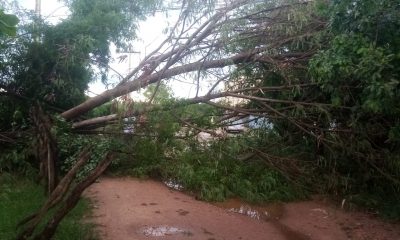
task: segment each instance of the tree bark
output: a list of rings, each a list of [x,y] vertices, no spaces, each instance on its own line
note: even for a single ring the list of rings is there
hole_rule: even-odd
[[[48,212],[51,209],[60,202],[61,202],[64,197],[67,193],[73,180],[74,180],[77,173],[86,163],[90,157],[90,147],[82,150],[78,157],[78,161],[68,172],[62,179],[54,190],[50,195],[46,202],[39,211],[27,217],[20,222],[17,226],[27,225],[24,230],[20,232],[16,239],[19,240],[24,240],[29,238],[33,233],[35,229],[38,225],[41,222]]]
[[[36,235],[33,239],[36,240],[46,240],[51,239],[55,232],[59,224],[63,218],[67,215],[69,211],[75,207],[79,200],[81,195],[85,189],[91,185],[107,168],[110,164],[113,158],[112,154],[107,154],[105,157],[90,174],[86,178],[76,185],[67,198],[63,201],[63,205],[57,210],[53,216],[47,223],[42,231]]]
[[[37,138],[38,146],[38,157],[40,161],[40,177],[45,180],[49,196],[54,189],[57,183],[56,168],[56,163],[58,155],[58,149],[56,140],[51,131],[52,124],[51,119],[42,109],[38,103],[33,107],[31,109],[31,117],[33,121]]]

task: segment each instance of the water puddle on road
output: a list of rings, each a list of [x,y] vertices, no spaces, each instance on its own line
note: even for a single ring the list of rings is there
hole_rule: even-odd
[[[229,210],[227,211],[238,213],[259,220],[263,220],[267,221],[272,220],[277,220],[282,217],[284,209],[282,203],[274,203],[258,205],[252,205],[245,203],[239,199],[230,199],[223,202],[213,203],[217,206]]]
[[[181,191],[185,188],[182,185],[172,180],[166,180],[162,182],[166,185],[166,186],[175,190]]]
[[[277,228],[287,240],[310,240],[310,237],[291,228],[283,224],[279,221],[282,217],[284,213],[284,203],[271,203],[258,205],[254,205],[246,203],[239,199],[230,199],[223,202],[212,203],[216,206],[227,210],[230,212],[238,213],[257,220],[269,222]],[[179,233],[186,234],[191,232],[184,231],[174,228],[160,228],[155,231],[153,226],[150,230],[156,234],[161,234],[158,232],[167,232],[166,236],[167,235],[175,234]],[[167,186],[172,189],[180,191],[184,190],[184,187],[180,184],[172,180],[167,180],[163,182]],[[147,235],[144,233],[147,236],[162,236],[160,235]],[[177,211],[180,215],[184,215],[184,213]],[[173,231],[170,233],[167,231]]]
[[[142,228],[140,231],[142,234],[148,237],[160,237],[173,235],[180,234],[187,236],[189,236],[193,235],[191,232],[177,227],[169,226],[161,225],[163,226],[151,226]]]
[[[272,203],[257,205],[253,205],[245,203],[239,199],[230,199],[223,202],[214,203],[214,205],[232,212],[244,215],[249,217],[255,219],[262,221],[267,221],[274,225],[285,237],[288,240],[309,240],[310,238],[306,235],[302,233],[298,232],[279,222],[279,219],[283,216],[284,212],[284,207],[283,203]]]

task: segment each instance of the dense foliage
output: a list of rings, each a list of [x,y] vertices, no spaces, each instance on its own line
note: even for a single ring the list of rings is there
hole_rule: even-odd
[[[216,138],[209,134],[204,138],[197,135],[203,128],[213,128],[212,119],[220,113],[214,108],[204,104],[196,105],[187,105],[170,100],[159,110],[151,112],[146,115],[146,121],[130,127],[134,130],[136,135],[127,135],[120,138],[124,143],[120,149],[122,153],[110,171],[120,174],[127,174],[138,177],[151,177],[179,185],[186,191],[191,192],[200,199],[211,201],[221,201],[227,198],[237,196],[252,202],[258,202],[278,200],[285,201],[306,197],[304,189],[299,187],[300,179],[286,179],[281,168],[268,165],[268,159],[247,157],[248,146],[260,147],[268,140],[266,136],[255,139],[255,134],[265,134],[264,129],[252,132],[242,136],[221,138]],[[187,121],[200,129],[194,129],[190,127],[181,127],[183,121]],[[171,110],[165,110],[178,103],[181,107]]]
[[[88,87],[89,82],[97,80],[105,81],[110,58],[109,43],[114,43],[117,47],[127,50],[129,41],[135,38],[136,22],[141,19],[155,7],[158,1],[95,1],[82,1],[66,1],[71,12],[70,17],[55,25],[49,24],[40,19],[34,19],[19,27],[19,36],[14,39],[8,39],[1,46],[0,83],[1,88],[8,92],[8,97],[1,94],[0,104],[2,111],[0,131],[11,129],[11,123],[27,118],[29,105],[36,100],[51,106],[52,111],[67,109],[85,100],[84,92]],[[10,22],[10,26],[16,24],[15,19],[3,14]],[[20,119],[14,119],[15,114]],[[11,94],[15,98],[10,98]]]
[[[399,5],[392,1],[341,1],[332,5],[330,9],[336,14],[330,14],[330,25],[326,33],[329,38],[328,48],[321,51],[314,57],[310,64],[311,76],[319,86],[325,100],[335,105],[348,108],[348,110],[330,112],[330,124],[348,128],[350,132],[345,134],[334,134],[329,137],[337,143],[332,150],[324,154],[325,160],[335,162],[335,169],[328,169],[341,175],[344,181],[337,181],[338,186],[343,192],[372,207],[380,206],[387,214],[399,216],[399,210],[400,182],[398,177],[400,173],[399,162],[399,126],[400,106],[398,100],[400,96],[399,73],[400,67],[399,48],[400,34],[399,30],[400,24]]]
[[[298,84],[299,88],[290,88],[286,90],[258,91],[247,105],[247,111],[268,113],[267,117],[272,124],[276,139],[262,147],[268,153],[275,153],[267,146],[282,142],[281,148],[291,148],[296,151],[277,153],[282,157],[289,155],[303,161],[302,165],[307,166],[308,161],[314,161],[309,166],[313,177],[319,180],[314,182],[314,188],[346,198],[373,208],[377,208],[392,216],[398,216],[400,190],[399,167],[399,95],[400,91],[399,78],[399,56],[400,24],[399,5],[392,1],[349,1],[312,2],[286,11],[291,21],[279,18],[272,28],[262,29],[261,17],[268,23],[268,14],[257,13],[257,18],[253,16],[247,20],[260,26],[257,31],[233,28],[229,36],[239,39],[227,50],[236,52],[238,48],[260,48],[268,45],[268,41],[279,40],[272,49],[288,55],[293,54],[312,55],[310,61],[289,63],[269,62],[261,64],[246,64],[238,68],[234,80],[235,84],[228,84],[233,90],[248,87],[270,88]]]
[[[83,146],[93,145],[93,156],[80,177],[95,166],[106,151],[119,152],[113,169],[137,176],[150,176],[177,183],[200,198],[207,200],[222,200],[228,197],[237,196],[250,201],[294,200],[312,193],[328,193],[352,203],[357,203],[395,218],[400,217],[400,107],[399,103],[400,85],[400,9],[396,1],[349,0],[333,1],[239,1],[223,18],[217,14],[211,19],[206,18],[216,9],[214,1],[209,1],[207,11],[197,8],[204,1],[184,1],[181,7],[180,23],[183,29],[173,27],[167,42],[171,42],[172,55],[155,54],[152,63],[145,64],[133,75],[144,81],[136,83],[139,87],[153,71],[159,78],[145,91],[146,102],[137,102],[127,95],[91,111],[86,117],[101,117],[108,114],[111,121],[81,129],[72,129],[68,123],[54,117],[52,130],[60,145],[58,169],[65,173],[76,161],[75,157]],[[38,20],[20,27],[21,36],[3,41],[6,36],[1,35],[0,88],[0,129],[27,136],[20,131],[29,129],[30,119],[28,114],[32,101],[39,101],[52,114],[59,108],[68,109],[84,101],[88,83],[96,78],[105,80],[110,59],[109,46],[111,41],[120,49],[128,49],[137,27],[132,21],[142,19],[159,2],[145,1],[70,0],[65,3],[72,9],[69,18],[54,26]],[[198,88],[203,75],[223,81],[224,96],[216,86],[205,97],[186,100],[172,98],[168,85],[161,81],[170,66],[178,66],[174,72],[184,72],[200,62],[197,79]],[[22,158],[34,160],[27,144],[31,139],[23,138],[24,144],[7,148],[0,156],[0,171],[15,171],[33,172]],[[248,131],[237,136],[225,133],[222,129],[238,120],[247,121]],[[199,24],[209,21],[199,36],[211,34],[204,38],[189,35]],[[220,94],[219,98],[228,96],[240,99],[236,104],[229,99],[213,100],[211,96]],[[217,61],[227,56],[238,57],[226,64]],[[209,134],[206,140],[198,138],[200,132]],[[0,28],[2,32],[12,35],[14,30]],[[13,17],[6,26],[16,25]],[[80,135],[85,133],[96,134],[89,137]],[[1,12],[0,18],[11,18]],[[154,62],[161,65],[152,69]],[[241,54],[249,57],[239,60]],[[209,62],[222,64],[215,67]],[[108,100],[116,96],[103,96]],[[208,64],[210,69],[200,69]],[[204,62],[198,61],[199,55]]]
[[[6,14],[1,11],[0,59],[0,131],[18,140],[9,142],[5,141],[0,147],[2,152],[0,159],[2,171],[21,170],[28,171],[29,167],[20,159],[31,159],[35,154],[34,145],[28,142],[32,140],[27,131],[31,125],[29,111],[33,104],[40,103],[51,114],[56,114],[81,102],[87,98],[84,93],[87,89],[89,82],[98,80],[106,76],[108,63],[110,58],[109,46],[111,42],[122,48],[127,46],[127,42],[135,37],[136,21],[143,18],[157,5],[157,1],[130,2],[122,1],[97,1],[93,6],[93,1],[67,1],[71,13],[68,18],[55,25],[46,22],[33,16],[29,13],[18,12],[18,14],[29,20],[18,26],[18,37],[12,38],[8,35],[15,35],[18,21],[15,15]],[[67,158],[61,155],[62,160]]]
[[[17,234],[27,234],[23,225],[16,232],[16,224],[30,213],[38,209],[45,209],[44,214],[34,215],[29,221],[39,216],[40,225],[33,224],[37,229],[28,234],[48,234],[43,238],[50,239],[65,214],[62,206],[51,211],[38,206],[50,202],[37,185],[30,181],[38,179],[38,174],[48,187],[51,194],[55,184],[50,184],[50,174],[57,184],[76,161],[78,154],[85,146],[92,151],[89,161],[78,174],[73,184],[68,184],[65,190],[70,195],[67,200],[70,209],[75,206],[80,195],[68,190],[71,185],[77,187],[82,179],[97,166],[99,161],[106,159],[104,153],[109,151],[112,143],[104,138],[82,138],[71,135],[70,126],[56,118],[58,113],[83,101],[87,98],[84,93],[90,81],[103,80],[107,74],[110,57],[109,44],[113,43],[118,47],[127,49],[127,42],[135,38],[136,21],[143,18],[157,5],[157,1],[98,1],[95,5],[93,1],[74,0],[66,1],[71,12],[68,18],[55,25],[48,23],[43,19],[26,12],[16,12],[25,20],[16,28],[18,20],[15,16],[0,11],[0,160],[0,206],[5,222],[0,222],[1,238],[15,238]],[[87,206],[78,205],[72,213],[72,217],[64,219],[54,239],[79,239],[88,238],[86,226],[79,221],[87,210]],[[8,184],[1,182],[8,172],[30,179],[13,188]],[[44,223],[55,218],[54,214],[63,215],[49,232],[47,226],[56,223],[53,221],[44,228]],[[54,162],[55,170],[49,167],[50,162]],[[64,194],[58,201],[59,205],[66,195]],[[18,236],[17,239],[27,239],[26,236]],[[17,5],[10,5],[13,9],[18,10]],[[37,121],[37,115],[41,120]]]
[[[264,4],[254,4],[254,13],[248,17],[249,8],[239,9],[236,13],[244,16],[224,27],[222,35],[226,41],[224,52],[235,53],[250,49],[259,49],[267,46],[269,52],[292,56],[304,56],[309,61],[270,61],[239,64],[226,86],[226,90],[235,91],[246,88],[259,88],[236,110],[236,116],[252,113],[262,119],[265,115],[270,126],[251,135],[252,141],[236,147],[236,151],[253,154],[250,162],[264,160],[265,172],[278,169],[280,176],[274,180],[283,178],[289,183],[302,186],[301,191],[330,193],[384,213],[389,216],[398,218],[400,189],[399,134],[399,28],[400,20],[398,4],[392,1],[348,1],[302,3],[292,8],[281,6],[279,12],[258,11]],[[157,173],[175,178],[189,188],[202,193],[202,186],[212,186],[210,192],[224,193],[210,198],[220,199],[234,190],[222,179],[214,180],[214,170],[220,175],[231,176],[230,167],[251,168],[252,164],[229,160],[230,153],[221,158],[216,157],[223,153],[229,153],[237,139],[230,139],[228,144],[215,142],[202,150],[185,143],[186,149],[175,159],[179,159],[175,174],[169,174],[167,169],[171,162],[164,160],[154,160],[169,154],[169,150],[178,148],[179,144],[166,146],[153,140],[147,140],[137,147],[135,160]],[[174,120],[160,114],[151,120],[168,127],[165,123]],[[203,122],[189,121],[199,128],[210,129],[211,125],[209,119]],[[139,175],[147,170],[139,165],[134,172]],[[219,166],[230,165],[225,172],[218,172]],[[174,111],[172,116],[181,120],[186,118]],[[189,165],[184,153],[187,150],[191,160]],[[209,113],[219,119],[221,112]],[[152,146],[149,151],[145,154],[144,146]],[[243,179],[246,174],[238,175],[234,179]],[[213,165],[215,157],[219,165]],[[277,6],[272,2],[265,5]],[[208,150],[215,154],[208,156]],[[231,106],[225,109],[233,110]]]

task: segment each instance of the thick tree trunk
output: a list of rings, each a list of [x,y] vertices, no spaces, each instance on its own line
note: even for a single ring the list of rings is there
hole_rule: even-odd
[[[108,90],[97,96],[90,98],[81,104],[62,113],[61,116],[68,120],[71,120],[115,98],[140,89],[152,83],[154,83],[162,79],[169,78],[181,74],[190,72],[201,69],[220,68],[235,64],[247,62],[264,62],[287,61],[290,57],[290,61],[294,61],[294,58],[298,57],[302,58],[306,55],[304,53],[298,54],[292,54],[273,56],[268,56],[258,55],[265,49],[256,49],[251,51],[242,53],[228,58],[203,62],[199,62],[191,63],[162,71],[146,76],[142,76],[135,80],[119,85],[112,89]]]
[[[42,231],[36,235],[33,239],[36,240],[46,240],[50,239],[54,235],[57,228],[62,219],[68,214],[68,212],[74,208],[78,202],[83,191],[93,183],[107,168],[110,164],[113,158],[111,154],[107,154],[105,157],[90,174],[86,178],[76,185],[74,189],[72,189],[70,194],[66,198],[63,202],[61,207],[54,213],[53,217],[50,218]]]
[[[144,113],[154,110],[153,106],[148,106],[148,107],[138,110],[134,111],[129,114],[126,114],[122,116],[117,114],[114,114],[98,117],[77,122],[72,125],[74,129],[82,129],[93,126],[97,126],[107,124],[107,121],[108,122],[122,118],[137,116]],[[192,98],[190,99],[186,99],[185,102],[187,104],[194,104],[204,102],[206,102],[212,99],[224,97],[228,96],[228,93],[224,92],[223,93],[211,94],[205,96]],[[176,106],[181,106],[181,104],[180,104]],[[174,106],[170,107],[173,108]]]
[[[251,96],[241,94],[241,93],[251,91],[263,91],[274,90],[289,89],[307,87],[314,86],[314,84],[299,84],[295,85],[279,86],[274,87],[252,88],[247,88],[230,91],[209,94],[184,100],[184,104],[190,105],[191,104],[204,103],[208,102],[213,99],[228,97],[233,97],[245,99],[250,99],[268,102],[274,102],[291,104],[310,105],[322,105],[324,104],[313,103],[299,102],[283,100],[279,100],[267,98],[259,98]],[[93,129],[97,127],[107,125],[107,123],[116,120],[123,118],[137,116],[155,110],[154,106],[151,105],[131,112],[124,115],[113,114],[94,118],[81,121],[73,123],[72,127],[76,130],[85,129]],[[170,106],[169,108],[163,108],[163,110],[169,110],[178,107],[182,107],[182,102],[179,102],[178,104]],[[329,104],[325,104],[325,105],[332,106]]]
[[[56,140],[51,131],[52,124],[49,116],[45,114],[39,104],[35,104],[37,105],[31,109],[31,117],[33,121],[37,138],[38,147],[38,157],[40,161],[40,177],[45,180],[45,183],[47,187],[47,191],[49,196],[54,189],[57,183],[56,168],[56,164],[58,153],[58,149]]]
[[[25,225],[25,227],[16,238],[18,240],[23,240],[27,239],[31,236],[38,225],[41,222],[48,212],[51,209],[59,203],[60,203],[69,190],[72,183],[75,178],[78,171],[86,164],[90,157],[90,148],[86,148],[82,150],[78,157],[78,161],[77,162],[62,179],[54,190],[49,196],[46,202],[39,211],[27,217],[21,221],[18,225],[19,226]]]

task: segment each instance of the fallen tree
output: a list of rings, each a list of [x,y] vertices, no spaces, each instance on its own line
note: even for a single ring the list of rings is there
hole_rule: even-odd
[[[334,29],[326,12],[318,12],[318,7],[330,9],[321,2],[305,2],[283,3],[240,0],[220,8],[215,8],[205,13],[193,9],[190,1],[184,1],[181,6],[179,18],[168,37],[156,50],[151,53],[115,87],[85,101],[59,115],[72,123],[74,129],[81,133],[98,133],[94,128],[114,121],[158,111],[173,111],[183,105],[205,103],[222,110],[224,114],[213,126],[220,127],[233,117],[256,116],[272,125],[271,133],[280,145],[262,141],[257,147],[248,146],[243,162],[256,156],[293,182],[302,174],[298,161],[291,157],[277,156],[268,152],[286,154],[277,150],[288,148],[306,149],[306,156],[321,173],[321,177],[331,184],[330,177],[334,179],[329,191],[351,194],[344,176],[351,176],[352,181],[359,183],[364,171],[373,173],[369,181],[376,184],[377,188],[398,189],[399,181],[395,176],[399,168],[390,168],[396,161],[389,156],[398,156],[397,119],[398,110],[387,109],[384,103],[395,104],[398,93],[398,82],[387,83],[381,76],[396,79],[397,73],[392,66],[397,59],[389,53],[393,52],[382,39],[373,40],[368,31],[358,30],[362,36],[354,36],[345,30]],[[112,100],[149,86],[156,86],[144,108],[135,108],[134,104],[126,104],[129,111],[83,120],[77,118]],[[152,104],[162,82],[181,76],[191,77],[197,89],[195,98],[177,101],[170,105]],[[77,185],[73,193],[63,201],[63,205],[48,224],[42,236],[51,237],[58,223],[70,208],[74,206],[81,193],[108,165],[111,160],[107,157],[88,179]],[[198,131],[208,131],[209,124],[204,127],[186,118],[175,116],[179,124]],[[38,212],[22,235],[29,237],[43,213]],[[214,79],[206,95],[199,96],[200,81]],[[383,62],[374,68],[367,68],[374,62],[369,56],[374,56]],[[156,138],[160,136],[152,133],[136,136]],[[51,202],[42,207],[45,211],[50,208]],[[338,31],[338,37],[331,35],[331,31]],[[232,99],[240,99],[238,104],[231,103]],[[388,183],[389,188],[381,187],[381,183]],[[343,15],[352,14],[342,8]],[[339,82],[335,74],[344,78]],[[228,102],[216,101],[221,98]],[[333,8],[343,6],[333,4]],[[388,93],[383,96],[382,91]]]

